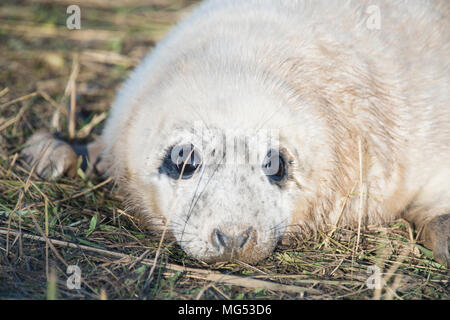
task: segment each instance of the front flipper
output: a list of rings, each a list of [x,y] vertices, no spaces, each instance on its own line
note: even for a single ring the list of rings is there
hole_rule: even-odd
[[[424,226],[421,239],[423,240],[425,246],[433,250],[434,257],[436,261],[448,268],[450,267],[450,253],[449,255],[450,247],[450,214],[445,214],[433,218]]]
[[[22,158],[32,167],[35,167],[35,172],[42,178],[48,180],[54,180],[64,175],[71,177],[75,176],[79,157],[82,158],[81,168],[89,174],[95,174],[102,175],[109,167],[108,163],[102,156],[104,148],[104,144],[101,138],[98,138],[94,141],[86,145],[71,145],[64,141],[57,138],[49,132],[40,131],[31,136],[26,143],[25,147],[21,153]]]
[[[76,174],[77,162],[78,157],[75,151],[68,143],[56,138],[50,133],[41,131],[36,133],[27,140],[25,148],[21,151],[21,155],[23,158],[31,167],[35,167],[35,172],[42,178],[48,180],[54,180],[64,175],[72,177]]]

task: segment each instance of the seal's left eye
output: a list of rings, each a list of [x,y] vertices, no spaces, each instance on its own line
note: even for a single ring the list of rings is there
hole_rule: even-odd
[[[177,173],[177,179],[181,174],[182,179],[187,179],[191,178],[201,165],[202,161],[199,151],[191,144],[186,145],[178,145],[172,148],[170,152],[170,159],[171,159],[174,171]]]
[[[269,150],[263,162],[262,168],[264,172],[267,176],[270,182],[279,183],[286,177],[287,173],[286,163],[283,155],[275,150]]]

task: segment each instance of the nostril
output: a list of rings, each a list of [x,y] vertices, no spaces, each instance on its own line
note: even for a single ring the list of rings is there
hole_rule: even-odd
[[[256,234],[255,230],[251,226],[245,231],[236,236],[231,236],[224,233],[215,227],[211,235],[211,239],[213,246],[221,251],[228,252],[233,252],[237,250],[243,250],[248,243],[256,241]]]
[[[230,249],[231,240],[230,237],[229,237],[217,229],[214,229],[212,236],[213,243],[215,246],[219,248]]]
[[[251,236],[253,229],[252,227],[251,227],[237,237],[236,247],[239,248],[243,248],[248,242]]]

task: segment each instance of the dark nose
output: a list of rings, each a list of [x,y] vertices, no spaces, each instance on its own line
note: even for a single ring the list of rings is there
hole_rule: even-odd
[[[225,233],[218,229],[214,229],[212,235],[212,242],[215,247],[219,249],[223,248],[225,252],[229,251],[233,251],[237,250],[242,249],[249,243],[250,238],[256,236],[254,231],[252,227],[251,227],[237,236],[233,236]]]

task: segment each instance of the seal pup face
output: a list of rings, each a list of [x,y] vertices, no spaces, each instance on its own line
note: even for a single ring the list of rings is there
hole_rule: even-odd
[[[270,254],[285,231],[290,221],[291,192],[287,189],[294,160],[288,150],[280,145],[276,130],[272,132],[260,131],[257,136],[237,130],[224,131],[216,128],[206,128],[199,125],[191,130],[186,130],[186,126],[172,129],[172,134],[156,157],[149,159],[148,167],[155,163],[154,170],[143,177],[141,190],[157,194],[159,211],[168,223],[170,230],[185,251],[198,259],[209,262],[238,259],[253,263]]]
[[[151,94],[147,101],[143,101],[133,116],[133,121],[125,137],[127,149],[124,162],[128,176],[124,183],[142,210],[152,219],[160,216],[183,250],[195,258],[208,262],[225,261],[236,259],[254,264],[271,253],[292,222],[296,206],[302,196],[302,191],[298,186],[308,173],[307,162],[321,155],[311,150],[316,146],[307,142],[320,140],[320,129],[307,127],[318,123],[308,119],[311,115],[292,110],[282,95],[260,87],[260,81],[241,79],[222,79],[217,77],[213,83],[210,79],[189,79],[189,84],[180,79]]]
[[[256,137],[238,130],[229,130],[225,133],[222,129],[204,128],[200,125],[190,133],[182,129],[174,134],[174,140],[160,156],[160,163],[157,174],[153,175],[153,181],[161,189],[170,191],[172,197],[164,197],[166,201],[160,204],[166,214],[166,219],[170,219],[171,230],[184,250],[195,257],[208,262],[226,260],[236,258],[251,262],[255,262],[271,253],[284,232],[289,220],[290,210],[286,204],[290,193],[285,190],[290,170],[291,157],[286,149],[280,150],[278,137],[268,137],[269,132],[262,132]]]

